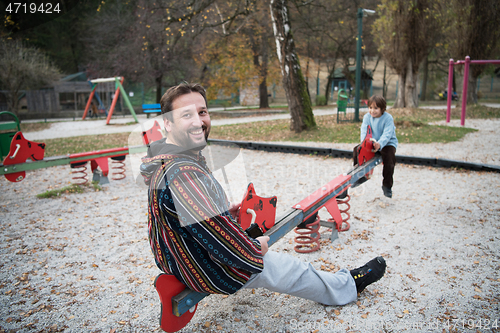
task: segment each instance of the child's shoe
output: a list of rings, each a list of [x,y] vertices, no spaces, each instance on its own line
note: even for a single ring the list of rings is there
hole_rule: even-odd
[[[381,279],[385,273],[386,267],[386,263],[383,257],[379,256],[371,260],[363,266],[359,268],[351,270],[350,272],[353,277],[355,281],[356,287],[358,293],[362,292],[367,286]]]
[[[383,192],[386,197],[391,198],[392,198],[392,190],[390,188],[383,186],[382,185]]]

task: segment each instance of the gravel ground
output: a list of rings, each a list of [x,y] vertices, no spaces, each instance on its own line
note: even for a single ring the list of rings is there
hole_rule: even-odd
[[[322,305],[309,301],[260,289],[240,291],[228,297],[213,295],[202,300],[193,319],[182,331],[265,332],[329,332],[334,330],[352,332],[472,332],[497,331],[500,324],[500,223],[500,178],[498,174],[404,165],[396,165],[393,199],[384,198],[381,188],[381,167],[376,168],[372,179],[350,193],[350,228],[331,244],[329,228],[321,228],[321,251],[301,255],[294,251],[293,231],[273,246],[271,250],[289,253],[311,263],[319,269],[334,271],[343,268],[353,269],[380,254],[386,258],[388,268],[384,278],[361,293],[357,301],[342,307]],[[0,248],[0,332],[159,332],[158,317],[161,309],[158,296],[152,284],[158,272],[147,242],[146,189],[134,183],[131,162],[139,156],[128,156],[127,179],[113,180],[100,191],[89,190],[79,194],[64,194],[54,199],[37,199],[36,194],[68,185],[71,181],[69,165],[28,172],[26,179],[19,183],[10,183],[4,177],[0,182],[0,215],[1,221]],[[236,183],[252,181],[259,196],[278,195],[278,216],[310,193],[351,168],[350,160],[242,150],[240,156],[245,163],[246,179],[238,168]],[[466,125],[480,129],[456,144],[400,145],[397,154],[437,157],[500,165],[500,152],[495,131],[500,125],[499,120],[467,120]],[[352,145],[339,145],[334,148],[352,149]],[[321,210],[320,216],[327,220],[328,212]],[[235,199],[242,194],[232,187]],[[237,175],[227,172],[231,180]]]

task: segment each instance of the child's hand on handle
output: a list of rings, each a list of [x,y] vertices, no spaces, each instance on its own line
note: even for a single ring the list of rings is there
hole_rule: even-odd
[[[261,237],[257,237],[256,240],[259,241],[259,242],[261,246],[261,250],[263,257],[268,251],[268,244],[267,244],[270,239],[270,237],[268,236],[259,236]]]
[[[373,139],[370,140],[373,142],[373,148],[372,152],[378,152],[376,151],[380,150],[380,144],[376,141]]]
[[[230,214],[231,214],[234,219],[238,220],[239,212],[239,211],[241,207],[241,203],[230,203],[230,206],[228,210]]]

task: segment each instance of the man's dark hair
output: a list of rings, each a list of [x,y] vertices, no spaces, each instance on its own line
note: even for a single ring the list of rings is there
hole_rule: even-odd
[[[374,104],[381,109],[382,115],[386,110],[386,101],[384,97],[379,95],[374,95],[370,97],[368,101],[368,106]]]
[[[176,86],[170,87],[162,97],[160,101],[162,115],[168,119],[172,121],[172,116],[168,113],[173,110],[173,104],[174,100],[180,96],[194,92],[200,93],[203,97],[207,106],[208,106],[205,89],[200,84],[184,82]]]

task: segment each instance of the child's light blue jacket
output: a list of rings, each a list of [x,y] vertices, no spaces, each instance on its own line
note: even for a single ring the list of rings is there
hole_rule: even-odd
[[[368,124],[372,129],[372,135],[375,140],[381,145],[380,150],[384,147],[389,145],[397,148],[398,142],[396,135],[394,121],[392,115],[386,112],[384,112],[381,117],[376,118],[372,117],[370,113],[365,114],[361,127],[361,133],[360,137],[362,142],[366,136]]]

